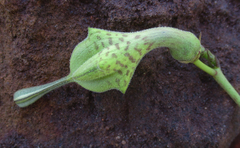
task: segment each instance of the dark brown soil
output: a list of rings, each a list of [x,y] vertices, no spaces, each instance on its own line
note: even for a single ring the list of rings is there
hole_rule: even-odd
[[[13,101],[13,93],[19,89],[38,85],[53,81],[69,74],[69,59],[76,44],[86,38],[88,26],[117,31],[136,31],[159,26],[170,26],[193,32],[197,37],[202,32],[202,44],[213,52],[220,60],[223,72],[236,89],[240,92],[240,5],[240,0],[190,0],[186,1],[180,0],[86,0],[40,0],[36,1],[22,0],[0,0],[0,147],[107,147],[164,147],[175,148],[196,147],[205,148],[220,147],[224,148],[229,147],[231,143],[240,132],[240,109],[215,81],[212,77],[203,72],[192,64],[182,64],[175,61],[165,49],[152,51],[143,58],[136,71],[125,95],[116,90],[108,91],[100,94],[91,92],[74,83],[66,85],[47,94],[34,104],[24,109],[19,108]]]

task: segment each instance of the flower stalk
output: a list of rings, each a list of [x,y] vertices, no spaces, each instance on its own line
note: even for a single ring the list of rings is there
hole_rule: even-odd
[[[238,93],[235,89],[226,78],[221,69],[218,59],[208,50],[204,50],[202,53],[201,57],[205,58],[208,62],[211,67],[205,64],[199,60],[199,59],[192,63],[194,64],[199,68],[207,73],[212,76],[215,80],[228,94],[235,102],[240,108],[240,97]]]

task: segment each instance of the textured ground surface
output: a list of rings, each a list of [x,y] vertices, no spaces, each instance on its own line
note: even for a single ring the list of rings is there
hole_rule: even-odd
[[[0,147],[144,147],[207,147],[228,147],[240,131],[240,109],[212,78],[191,64],[181,64],[174,60],[166,50],[154,50],[145,56],[137,68],[126,94],[122,95],[119,91],[113,90],[101,94],[90,92],[75,83],[66,85],[47,94],[34,104],[21,110],[13,101],[13,93],[19,89],[47,83],[65,76],[69,73],[69,59],[76,44],[87,37],[87,26],[119,31],[136,31],[159,26],[170,26],[193,32],[197,37],[202,32],[202,44],[209,49],[219,58],[224,74],[240,93],[240,17],[240,0],[221,0],[217,1],[207,0],[190,0],[186,1],[178,0],[77,0],[41,0],[37,1],[21,0],[0,0]]]

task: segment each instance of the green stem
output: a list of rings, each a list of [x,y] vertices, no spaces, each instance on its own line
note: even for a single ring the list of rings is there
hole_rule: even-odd
[[[192,63],[194,64],[201,69],[210,75],[213,76],[213,77],[217,82],[230,96],[236,103],[239,107],[240,105],[240,97],[238,93],[234,88],[229,82],[226,78],[222,72],[220,67],[212,68],[211,68],[205,64],[200,61],[201,60],[196,60],[196,61]]]
[[[229,82],[226,78],[222,72],[220,67],[215,69],[217,73],[214,77],[213,75],[213,77],[217,82],[230,96],[236,103],[239,107],[240,105],[240,97],[238,93]]]
[[[198,59],[199,60],[197,60],[194,62],[192,63],[194,64],[202,70],[206,72],[207,73],[212,76],[216,75],[216,71],[205,64]]]
[[[41,97],[52,90],[64,85],[73,81],[67,76],[53,82],[46,84],[38,86],[27,88],[19,90],[18,91],[14,93],[14,100],[16,104],[20,107],[24,107],[28,106],[36,101]]]

